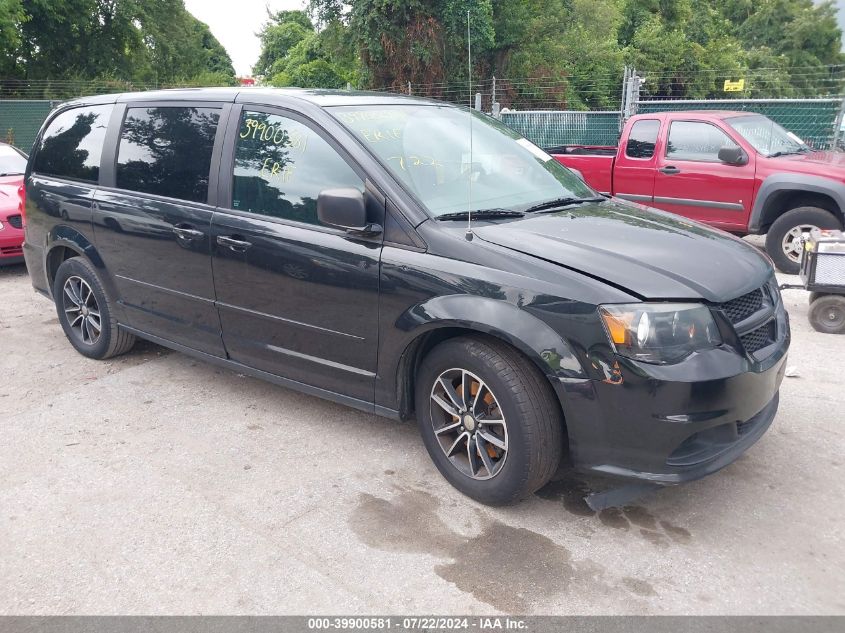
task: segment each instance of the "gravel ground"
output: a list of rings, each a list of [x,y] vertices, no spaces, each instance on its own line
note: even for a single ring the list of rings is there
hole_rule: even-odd
[[[143,342],[126,356],[100,363],[78,355],[64,339],[51,303],[32,291],[23,265],[0,269],[0,413],[3,435],[0,451],[0,614],[436,613],[441,614],[845,614],[845,472],[843,456],[845,338],[815,333],[807,323],[807,294],[800,290],[783,293],[794,324],[790,362],[799,376],[784,380],[780,411],[770,431],[738,462],[707,479],[656,493],[623,510],[594,514],[580,498],[592,483],[570,473],[515,508],[490,509],[462,497],[440,477],[427,456],[414,426],[388,421],[226,371]]]

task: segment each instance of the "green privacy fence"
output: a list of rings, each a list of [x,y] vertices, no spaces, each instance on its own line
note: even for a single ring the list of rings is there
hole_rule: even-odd
[[[700,110],[730,110],[756,112],[768,116],[816,148],[830,148],[835,136],[837,118],[842,102],[841,98],[820,98],[816,99],[758,99],[692,100],[661,100],[641,101],[637,103],[637,113]],[[616,145],[619,137],[620,111],[504,110],[500,115],[502,121],[543,148],[561,145]],[[0,141],[9,142],[28,152],[43,121],[51,110],[60,101],[44,100],[0,99]]]
[[[753,112],[765,115],[797,135],[814,148],[823,149],[831,148],[834,143],[838,115],[842,104],[842,98],[811,99],[742,99],[706,100],[667,100],[639,101],[636,105],[637,114],[676,111],[705,110],[724,110]],[[616,145],[619,136],[620,111],[505,111],[500,114],[502,121],[541,147],[552,147],[562,145]]]
[[[837,119],[843,98],[820,98],[818,99],[735,99],[713,100],[668,100],[638,101],[637,114],[673,111],[706,110],[725,110],[754,112],[767,116],[798,136],[813,148],[826,149],[832,146],[836,129]]]
[[[29,152],[42,123],[53,108],[60,101],[40,100],[0,100],[0,141],[9,143]]]
[[[539,146],[545,148],[562,145],[615,145],[619,137],[620,112],[616,111],[502,111],[500,116],[503,122]]]

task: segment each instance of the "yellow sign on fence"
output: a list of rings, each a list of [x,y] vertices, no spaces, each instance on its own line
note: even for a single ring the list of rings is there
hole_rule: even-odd
[[[723,88],[725,92],[736,92],[743,91],[744,87],[744,79],[740,79],[736,81],[728,80],[724,80],[724,86]]]

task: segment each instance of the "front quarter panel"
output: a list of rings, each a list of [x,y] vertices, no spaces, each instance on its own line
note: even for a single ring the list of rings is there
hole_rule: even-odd
[[[777,198],[778,194],[785,192],[803,192],[814,193],[829,196],[836,203],[840,210],[845,210],[845,183],[827,177],[796,173],[775,172],[765,177],[757,190],[749,222],[749,233],[759,233],[776,218],[769,213],[770,203]],[[767,164],[766,171],[772,170],[772,166]],[[769,159],[767,163],[771,163],[775,159]]]
[[[602,370],[591,363],[587,350],[604,336],[595,308],[597,301],[582,301],[579,296],[594,296],[598,283],[559,268],[547,279],[543,279],[543,269],[552,265],[527,261],[521,255],[502,249],[495,254],[478,242],[466,249],[477,257],[475,262],[463,261],[433,254],[388,246],[382,252],[380,313],[381,333],[375,399],[378,406],[407,413],[409,402],[401,402],[408,357],[413,355],[416,343],[426,334],[442,328],[459,328],[490,335],[505,341],[526,355],[551,381],[559,396],[563,396],[562,384],[604,377]],[[606,300],[632,300],[626,295],[606,288]],[[465,247],[457,241],[452,246]]]

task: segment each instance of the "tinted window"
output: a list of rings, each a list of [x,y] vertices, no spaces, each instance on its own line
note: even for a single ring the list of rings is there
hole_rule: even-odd
[[[118,153],[116,184],[120,188],[197,202],[205,202],[207,198],[210,166],[214,141],[220,114],[218,109],[197,107],[157,107],[153,108],[128,108],[123,126]]]
[[[718,162],[718,151],[724,147],[737,147],[735,143],[723,132],[713,125],[699,122],[676,121],[671,124],[666,156],[679,160]]]
[[[16,175],[23,174],[25,170],[27,161],[26,156],[11,146],[0,144],[0,176],[7,175]]]
[[[633,158],[639,158],[646,159],[651,158],[654,154],[656,141],[660,127],[660,121],[656,120],[639,120],[633,124],[626,146],[626,156]]]
[[[304,222],[317,224],[316,205],[318,195],[323,189],[349,187],[365,190],[363,181],[330,145],[310,128],[294,120],[277,115],[246,111],[242,114],[234,168],[232,207],[236,209]]]
[[[84,108],[74,108],[61,113],[52,120],[43,134],[34,161],[34,170],[39,173],[72,179],[93,182],[98,181],[101,155],[109,119],[113,105],[103,105]]]

